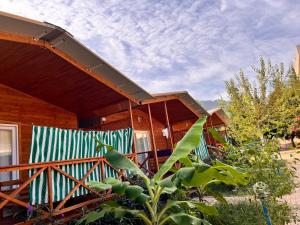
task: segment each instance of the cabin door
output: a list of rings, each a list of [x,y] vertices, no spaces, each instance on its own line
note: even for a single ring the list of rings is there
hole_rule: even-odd
[[[18,164],[18,129],[17,125],[4,124],[0,124],[0,166],[5,166],[14,165]],[[18,175],[17,171],[13,171],[15,172],[0,172],[0,182],[7,181],[16,180],[18,179]]]
[[[147,158],[148,156],[148,152],[152,150],[151,149],[150,135],[149,131],[135,131],[136,143],[137,158],[139,163],[140,164],[144,167],[141,168],[145,171],[145,167],[147,170],[149,167]]]

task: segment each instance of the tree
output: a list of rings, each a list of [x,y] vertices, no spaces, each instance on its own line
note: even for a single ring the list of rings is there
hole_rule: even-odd
[[[229,97],[229,101],[224,102],[224,106],[229,115],[230,120],[229,131],[234,138],[240,142],[246,142],[250,140],[257,140],[263,138],[282,137],[291,139],[293,130],[298,126],[296,117],[300,115],[300,78],[296,75],[292,65],[286,72],[283,64],[277,65],[273,65],[270,60],[267,64],[264,59],[260,57],[260,62],[258,67],[253,67],[253,70],[256,75],[256,79],[252,83],[242,70],[235,78],[225,82],[226,89]]]
[[[199,146],[205,118],[202,118],[193,125],[180,142],[178,142],[172,154],[162,166],[152,179],[148,178],[139,167],[125,156],[116,151],[110,146],[105,145],[98,141],[98,149],[108,148],[108,152],[104,156],[109,164],[114,168],[118,170],[125,170],[130,173],[138,176],[142,178],[144,185],[133,185],[126,181],[109,178],[101,182],[96,181],[88,183],[90,187],[100,192],[111,189],[113,193],[119,195],[146,206],[145,210],[137,209],[128,209],[115,204],[106,204],[102,206],[100,210],[92,212],[83,217],[79,222],[91,223],[104,217],[105,215],[110,214],[120,217],[130,214],[141,219],[145,225],[183,224],[210,224],[202,218],[195,216],[198,212],[208,215],[217,215],[215,207],[196,200],[183,200],[185,201],[173,200],[167,201],[166,203],[160,204],[162,194],[170,195],[178,189],[185,187],[183,189],[195,188],[199,191],[204,192],[209,184],[216,183],[214,184],[223,183],[231,185],[246,184],[247,182],[245,173],[239,171],[235,168],[215,160],[212,166],[201,162],[192,162],[188,156],[192,150]],[[185,166],[170,174],[171,169],[178,160]],[[217,200],[221,197],[216,195]]]

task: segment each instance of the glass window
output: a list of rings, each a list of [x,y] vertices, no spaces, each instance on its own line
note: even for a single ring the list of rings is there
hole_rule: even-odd
[[[8,125],[0,124],[0,166],[10,166],[8,165],[18,164],[18,150],[17,145],[18,147],[17,132],[17,126],[15,125]],[[0,175],[0,182],[3,181],[8,181],[18,179],[18,175],[16,171],[14,172],[1,172]]]
[[[146,152],[151,151],[150,133],[147,131],[135,131],[136,143],[136,149],[137,153],[142,153],[143,154],[138,154],[138,162],[144,165],[142,166],[148,169],[148,161],[145,161],[148,156],[148,153],[143,153],[141,152]]]

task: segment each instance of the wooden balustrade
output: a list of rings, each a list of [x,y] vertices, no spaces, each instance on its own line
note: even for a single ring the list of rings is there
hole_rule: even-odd
[[[2,172],[23,171],[35,169],[37,171],[29,177],[30,178],[24,181],[14,181],[0,182],[0,198],[4,199],[0,203],[0,211],[10,202],[34,211],[39,212],[42,218],[59,215],[94,203],[104,201],[112,196],[109,193],[101,194],[88,187],[85,183],[86,180],[95,169],[99,166],[102,174],[102,180],[105,176],[105,165],[111,168],[119,174],[119,178],[122,178],[124,175],[123,171],[118,171],[111,166],[103,157],[94,157],[92,158],[77,159],[60,161],[44,162],[29,164],[24,164],[0,167],[0,173]],[[19,199],[20,193],[26,189],[42,172],[46,171],[47,180],[48,200],[47,207],[43,207],[33,206],[28,202]],[[52,172],[53,170],[76,183],[75,185],[70,191],[61,201],[54,204],[53,199]],[[80,181],[61,169],[60,166],[79,164],[83,163],[92,163],[93,165],[84,175]],[[80,186],[89,191],[89,193],[94,195],[92,199],[66,207],[65,206],[67,202],[79,188]],[[1,190],[2,186],[12,186],[17,188],[10,190]],[[135,154],[127,154],[126,156],[131,159],[135,158]]]
[[[0,172],[25,171],[36,171],[26,180],[17,180],[0,182],[0,200],[0,211],[10,203],[13,203],[39,213],[41,218],[45,218],[66,213],[79,208],[84,207],[97,202],[105,201],[113,196],[110,192],[98,193],[86,185],[85,181],[96,168],[99,167],[102,179],[105,178],[105,169],[106,165],[118,173],[121,180],[124,176],[124,171],[119,171],[115,169],[102,157],[94,157],[88,158],[67,160],[47,162],[43,162],[28,164],[23,164],[0,167]],[[49,203],[41,204],[48,207],[40,207],[40,205],[30,205],[28,189],[29,185],[43,173],[46,174],[48,195],[47,198]],[[75,183],[74,186],[60,202],[53,202],[53,178],[52,180],[53,171],[69,179]],[[72,165],[86,163],[92,164],[91,168],[88,170],[80,180],[69,174],[61,168],[63,166]],[[145,164],[154,159],[153,151],[146,151],[126,155],[129,159],[133,160],[137,158],[137,155],[148,154],[142,162],[138,162],[139,167],[145,171],[150,175],[154,174],[151,168]],[[83,202],[75,203],[72,205],[66,204],[80,187],[82,187],[87,190],[89,194],[92,194],[92,198],[89,198]],[[27,201],[21,199],[21,195],[24,191],[27,196]],[[3,190],[2,187],[13,187],[13,189],[7,190]]]

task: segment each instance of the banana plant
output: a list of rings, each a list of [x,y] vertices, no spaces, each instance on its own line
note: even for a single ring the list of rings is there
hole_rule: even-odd
[[[217,211],[215,207],[195,200],[183,201],[168,201],[163,205],[159,204],[160,200],[162,194],[172,194],[179,188],[187,188],[192,187],[204,189],[211,183],[242,184],[246,184],[246,175],[235,168],[217,161],[211,166],[202,162],[194,163],[188,157],[192,150],[196,148],[200,145],[200,140],[206,118],[206,116],[197,121],[177,144],[172,154],[160,168],[158,172],[151,179],[145,175],[143,171],[132,161],[127,158],[111,147],[104,144],[97,140],[99,150],[105,148],[108,150],[104,157],[111,166],[118,170],[125,170],[142,178],[146,188],[139,186],[130,184],[129,182],[111,178],[104,179],[102,182],[94,181],[87,183],[90,187],[100,192],[110,190],[114,193],[146,206],[146,210],[133,210],[120,206],[108,204],[102,205],[100,210],[91,212],[83,217],[79,222],[91,223],[102,218],[109,213],[113,214],[117,217],[121,217],[127,214],[138,217],[147,225],[184,224],[201,224],[208,225],[209,223],[203,219],[196,217],[194,212],[199,212],[206,215],[217,215]],[[174,164],[179,161],[185,166],[172,173],[170,172]],[[174,208],[181,209],[190,209],[188,210],[177,210],[174,214]]]

